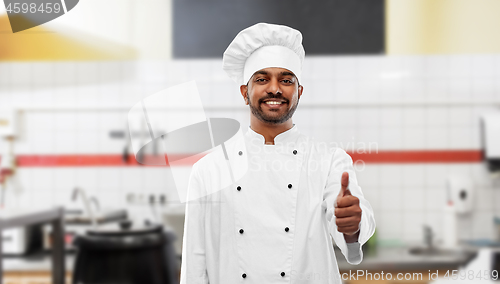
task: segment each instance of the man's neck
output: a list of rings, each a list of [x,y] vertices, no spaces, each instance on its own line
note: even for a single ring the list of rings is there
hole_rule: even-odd
[[[293,124],[292,119],[290,119],[284,123],[280,124],[270,124],[264,123],[256,118],[252,116],[251,118],[250,125],[252,130],[264,136],[265,140],[265,144],[274,145],[274,139],[277,135],[286,131],[292,128]]]

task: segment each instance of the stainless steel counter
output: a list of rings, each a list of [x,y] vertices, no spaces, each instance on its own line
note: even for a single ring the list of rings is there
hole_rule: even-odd
[[[33,255],[23,256],[4,256],[2,260],[3,268],[4,272],[33,272],[35,271],[40,272],[44,272],[51,271],[52,267],[52,263],[50,254],[44,253],[37,253]],[[71,272],[73,269],[74,261],[76,254],[66,254],[65,259],[65,264],[66,272]]]

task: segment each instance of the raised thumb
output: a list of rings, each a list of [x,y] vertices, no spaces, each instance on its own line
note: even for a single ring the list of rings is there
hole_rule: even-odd
[[[341,189],[339,195],[342,196],[351,195],[351,194],[348,188],[349,184],[349,176],[348,172],[343,172],[341,179]]]

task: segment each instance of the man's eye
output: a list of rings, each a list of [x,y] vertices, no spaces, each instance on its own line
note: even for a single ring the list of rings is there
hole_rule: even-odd
[[[256,82],[263,82],[266,80],[262,78],[258,78],[257,80],[256,78]]]
[[[287,84],[291,84],[293,82],[290,80],[286,79],[282,81]]]

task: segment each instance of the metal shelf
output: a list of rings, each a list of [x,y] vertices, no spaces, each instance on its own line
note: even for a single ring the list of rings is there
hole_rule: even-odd
[[[56,208],[25,213],[13,214],[5,216],[6,217],[0,215],[0,236],[4,229],[16,227],[20,227],[37,224],[51,224],[53,228],[52,243],[52,280],[54,284],[64,284],[65,278],[65,265],[64,242],[64,224],[63,226],[64,210],[61,206]],[[2,263],[0,260],[0,284],[3,282],[3,276]],[[0,241],[0,257],[2,254],[2,244]]]

